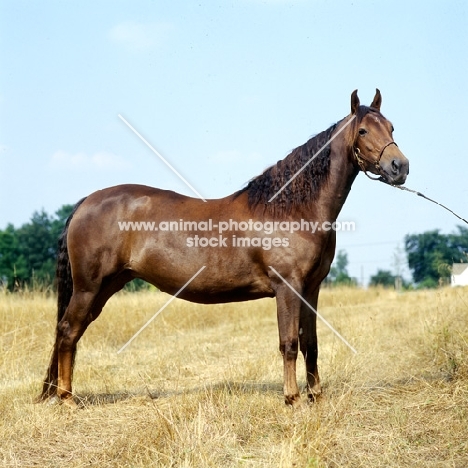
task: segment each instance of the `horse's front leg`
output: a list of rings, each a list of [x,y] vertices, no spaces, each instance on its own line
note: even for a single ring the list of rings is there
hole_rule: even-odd
[[[317,362],[318,350],[316,324],[317,318],[316,313],[309,307],[305,304],[301,302],[299,329],[300,348],[305,360],[307,379],[307,391],[309,399],[313,402],[321,393],[321,388]],[[305,294],[304,298],[316,311],[317,307],[319,291],[319,286],[314,290]]]
[[[279,287],[277,293],[277,310],[279,334],[279,348],[283,357],[284,369],[284,396],[286,404],[294,406],[298,404],[300,400],[300,396],[296,376],[296,362],[298,354],[300,306],[300,300],[288,286],[285,284]]]

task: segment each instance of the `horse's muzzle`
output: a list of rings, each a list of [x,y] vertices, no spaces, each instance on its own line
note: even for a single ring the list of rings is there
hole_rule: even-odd
[[[394,185],[400,185],[404,184],[409,173],[409,161],[405,156],[401,155],[400,157],[396,157],[387,163],[381,162],[381,169],[382,171],[380,180],[389,184]]]

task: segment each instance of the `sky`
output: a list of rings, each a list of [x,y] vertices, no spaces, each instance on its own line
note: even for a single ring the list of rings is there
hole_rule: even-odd
[[[371,104],[376,88],[382,90],[382,113],[395,125],[394,139],[411,163],[406,185],[443,203],[467,219],[468,213],[466,130],[468,126],[468,4],[464,1],[333,1],[282,0],[188,1],[53,1],[35,2],[0,0],[0,230],[11,223],[17,227],[29,221],[34,211],[43,209],[52,215],[62,204],[71,204],[99,189],[123,183],[146,184],[194,196],[193,192],[121,121],[119,113],[205,198],[218,198],[234,192],[290,151],[350,113],[350,93],[358,88],[361,104]],[[337,249],[348,252],[350,274],[365,283],[379,269],[395,270],[395,254],[404,247],[404,236],[435,229],[447,234],[463,223],[447,212],[421,198],[358,175],[339,220],[355,222],[355,232],[337,232]]]

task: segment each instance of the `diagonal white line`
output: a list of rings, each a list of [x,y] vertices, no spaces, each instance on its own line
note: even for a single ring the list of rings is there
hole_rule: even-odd
[[[356,349],[334,328],[323,316],[319,314],[317,310],[311,305],[286,281],[276,269],[271,266],[269,266],[276,275],[293,291],[296,296],[300,298],[300,300],[316,314],[325,324],[327,326],[352,350],[355,354],[357,353]]]
[[[121,114],[118,114],[118,117],[138,136],[157,156],[177,175],[202,201],[206,202],[206,200],[174,167],[148,142]]]
[[[202,266],[175,294],[147,321],[132,337],[125,345],[121,347],[117,354],[119,354],[140,334],[159,314],[179,295],[206,267],[207,266]]]
[[[335,133],[314,155],[311,159],[309,159],[287,182],[267,201],[270,202],[276,198],[300,173],[320,154],[339,134],[357,117],[353,115],[348,122]]]

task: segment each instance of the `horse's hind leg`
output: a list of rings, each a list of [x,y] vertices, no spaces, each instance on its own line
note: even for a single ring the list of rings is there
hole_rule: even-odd
[[[74,293],[63,319],[59,322],[57,339],[58,359],[58,383],[57,394],[62,402],[71,406],[76,406],[73,401],[72,396],[72,373],[77,343],[87,328],[90,323],[98,317],[107,301],[112,295],[123,288],[126,283],[130,281],[132,277],[129,272],[125,271],[115,276],[104,278],[98,291],[96,292],[80,292]]]
[[[92,320],[92,310],[94,301],[96,297],[96,293],[78,291],[73,294],[69,305],[62,319],[58,324],[56,341],[57,355],[58,373],[57,394],[62,402],[70,406],[76,406],[72,398],[72,373],[77,343]]]

